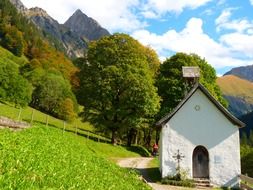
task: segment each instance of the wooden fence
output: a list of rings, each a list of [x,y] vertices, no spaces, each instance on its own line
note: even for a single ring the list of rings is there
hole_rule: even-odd
[[[239,175],[239,176],[241,180],[241,189],[249,190],[253,190],[253,178],[243,175]]]

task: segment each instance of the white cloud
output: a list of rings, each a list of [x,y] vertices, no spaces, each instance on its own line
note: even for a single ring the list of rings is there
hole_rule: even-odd
[[[140,21],[131,8],[139,6],[139,0],[126,0],[122,1],[114,0],[108,0],[104,1],[98,0],[81,0],[83,1],[77,0],[45,0],[41,1],[37,0],[38,1],[32,0],[22,0],[24,4],[28,7],[38,6],[46,10],[48,14],[57,20],[61,23],[63,23],[73,14],[75,10],[79,9],[83,11],[84,13],[98,21],[101,25],[109,30],[109,31],[114,32],[119,30],[127,32],[142,28],[146,26],[145,22]]]
[[[216,28],[218,32],[222,30],[222,29],[229,30],[233,30],[242,33],[250,29],[253,29],[253,22],[246,19],[239,19],[231,20],[232,12],[233,9],[229,8],[224,10],[223,11],[219,17],[215,20],[215,25],[216,23],[217,28]]]
[[[153,19],[158,18],[158,16],[155,12],[148,10],[146,11],[142,11],[141,14],[142,15],[146,18],[149,19]]]
[[[234,54],[234,50],[235,51],[242,53],[240,54],[245,56],[245,50],[242,43],[240,47],[236,47],[236,42],[239,43],[239,40],[247,41],[248,39],[241,37],[238,41],[229,43],[229,36],[224,36],[220,43],[214,40],[206,34],[204,32],[202,28],[203,23],[201,19],[197,18],[191,18],[188,22],[183,30],[178,32],[174,30],[170,30],[165,33],[161,35],[154,34],[146,30],[140,30],[133,33],[133,36],[145,45],[148,45],[154,48],[158,53],[160,57],[168,57],[171,53],[178,52],[195,53],[206,59],[210,64],[216,68],[221,68],[231,66],[238,66],[242,65],[253,64],[253,59],[248,58],[246,61],[236,57],[237,54]],[[250,40],[247,48],[252,50],[249,43],[253,44]],[[246,58],[248,55],[246,53]],[[233,38],[233,36],[230,37]]]
[[[157,14],[157,15],[161,15],[170,12],[172,12],[180,14],[185,8],[194,9],[204,5],[213,0],[179,0],[175,1],[169,0],[147,0],[147,2],[144,7],[145,10],[151,10]]]
[[[231,9],[227,9],[223,10],[223,11],[219,17],[215,20],[215,24],[218,25],[218,26],[228,22],[229,19],[231,15]]]
[[[84,13],[98,21],[102,26],[106,28],[111,32],[121,31],[124,32],[131,32],[138,29],[142,29],[146,27],[147,23],[141,19],[143,18],[154,19],[158,18],[163,14],[169,12],[180,14],[185,8],[194,9],[207,3],[213,0],[178,0],[176,1],[168,0],[108,0],[104,1],[100,0],[21,0],[28,8],[36,6],[40,7],[46,10],[48,14],[57,20],[61,23],[63,23],[73,14],[75,10],[79,9],[83,11]]]
[[[221,37],[220,40],[220,41],[228,46],[229,46],[232,51],[237,52],[240,54],[246,55],[248,57],[253,58],[252,49],[253,51],[253,34],[249,34],[233,33],[229,33],[231,34],[226,34]]]
[[[250,0],[251,5],[253,5],[253,0]]]

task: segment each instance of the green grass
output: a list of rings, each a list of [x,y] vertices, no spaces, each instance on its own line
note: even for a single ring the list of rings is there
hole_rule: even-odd
[[[89,138],[94,138],[102,140],[109,141],[109,139],[93,133],[95,131],[94,130],[93,126],[86,122],[82,122],[80,118],[75,121],[71,123],[66,123],[65,127],[67,127],[65,129],[71,132],[76,133],[76,132],[81,135],[89,136]],[[0,104],[0,116],[3,116],[8,117],[15,120],[18,120],[20,109],[13,106],[9,104],[1,103]],[[26,107],[21,110],[20,120],[27,121],[29,124],[31,121],[33,110],[31,107]],[[45,114],[39,111],[34,109],[33,122],[36,123],[41,123],[45,124],[47,120],[47,114]],[[64,128],[64,123],[62,120],[55,118],[51,116],[48,116],[48,124],[51,126],[62,129]]]
[[[118,167],[113,163],[107,160],[105,157],[120,157],[133,154],[121,147],[95,142],[67,132],[62,133],[62,131],[58,129],[40,125],[20,132],[12,132],[9,130],[0,130],[0,189],[27,189],[31,190],[40,189],[75,189],[104,190],[115,189],[119,190],[136,189],[151,189],[145,184],[139,180],[137,174],[132,171]]]

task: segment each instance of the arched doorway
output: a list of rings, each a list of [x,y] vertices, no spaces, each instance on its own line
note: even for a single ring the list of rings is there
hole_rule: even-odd
[[[192,159],[193,165],[192,170],[193,168],[193,178],[209,178],[209,157],[208,152],[206,148],[202,146],[198,146],[194,149]]]

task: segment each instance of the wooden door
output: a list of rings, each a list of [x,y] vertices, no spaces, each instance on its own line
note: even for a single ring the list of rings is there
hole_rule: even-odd
[[[209,157],[208,152],[205,147],[201,146],[198,146],[194,149],[193,154],[193,159],[192,157],[193,163],[193,178],[209,178]]]

